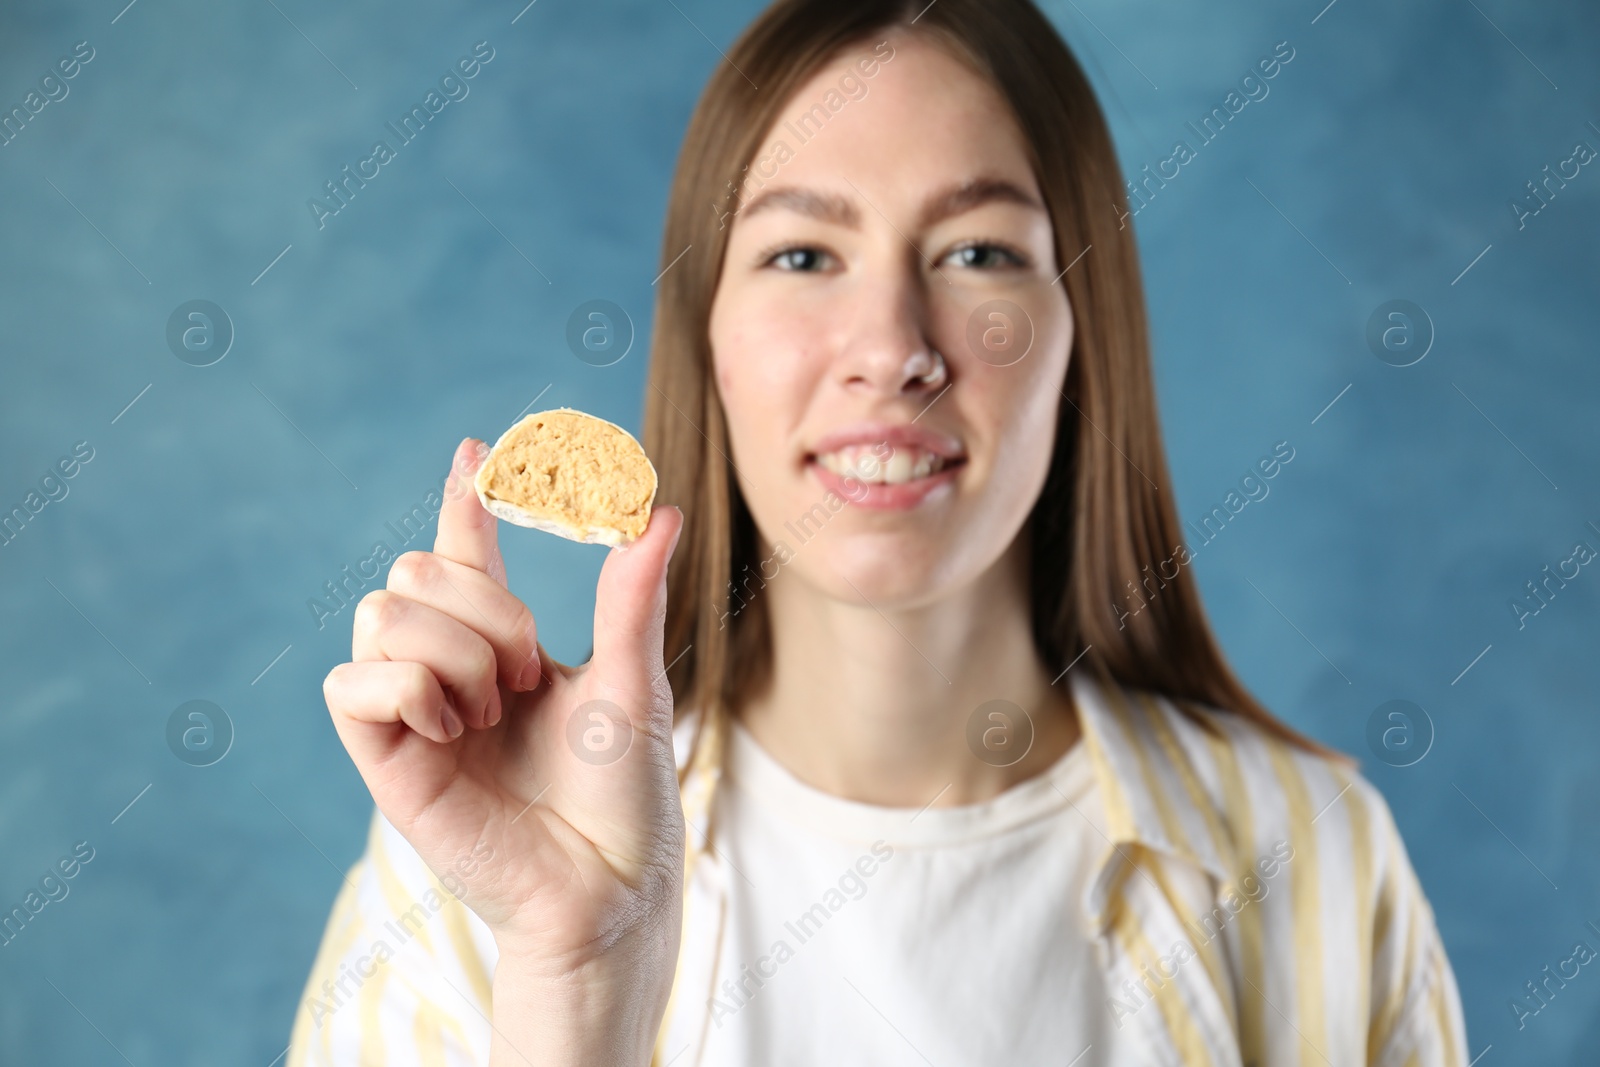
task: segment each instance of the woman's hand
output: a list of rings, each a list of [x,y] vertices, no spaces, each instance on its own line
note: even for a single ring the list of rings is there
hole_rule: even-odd
[[[607,556],[598,581],[591,661],[574,669],[554,662],[540,648],[531,611],[507,589],[495,518],[483,509],[470,483],[488,448],[471,438],[458,447],[432,552],[406,552],[391,567],[386,589],[367,593],[354,612],[353,659],[329,672],[323,691],[339,734],[380,809],[438,876],[454,875],[471,854],[476,871],[466,882],[464,900],[494,932],[501,954],[495,977],[495,1062],[522,1062],[647,1062],[671,985],[678,949],[685,834],[672,745],[673,703],[663,664],[666,566],[684,522],[677,508],[656,508],[644,536]]]

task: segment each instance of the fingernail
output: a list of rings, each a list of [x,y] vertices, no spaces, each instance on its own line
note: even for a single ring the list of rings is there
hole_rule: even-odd
[[[680,521],[678,530],[674,533],[672,542],[668,551],[669,559],[675,552],[676,547],[682,535],[686,520],[683,516],[681,509],[674,508],[680,513]]]
[[[460,736],[465,727],[460,717],[448,704],[442,710],[442,722],[447,734],[452,740]]]
[[[520,680],[520,686],[525,691],[531,690],[536,687],[542,676],[541,666],[536,653],[523,667]]]

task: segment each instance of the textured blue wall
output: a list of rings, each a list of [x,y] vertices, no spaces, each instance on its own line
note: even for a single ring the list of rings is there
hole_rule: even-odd
[[[80,40],[94,52],[0,151],[5,339],[0,375],[0,509],[56,495],[0,553],[0,906],[9,909],[82,841],[93,855],[0,956],[0,1061],[26,1063],[261,1064],[278,1055],[341,871],[360,854],[370,801],[329,725],[319,682],[348,653],[349,609],[318,625],[306,605],[440,484],[455,441],[498,432],[537,397],[638,426],[663,204],[678,141],[704,79],[757,5],[710,0],[506,3],[316,5],[305,0],[33,2],[0,15],[0,106],[17,108]],[[1508,1000],[1600,923],[1597,567],[1586,566],[1521,626],[1510,602],[1582,542],[1600,549],[1595,295],[1600,165],[1589,164],[1520,225],[1511,201],[1580,140],[1600,149],[1600,18],[1587,0],[1256,3],[1050,2],[1047,6],[1101,89],[1129,171],[1170,158],[1179,137],[1196,150],[1133,221],[1145,256],[1165,432],[1184,518],[1198,522],[1280,440],[1295,458],[1204,547],[1195,565],[1220,637],[1249,684],[1288,721],[1355,754],[1391,802],[1454,958],[1480,1063],[1591,1064],[1600,1035],[1600,974],[1587,969],[1519,1030]],[[513,589],[531,603],[558,658],[584,655],[601,552],[543,536],[506,539]],[[480,40],[494,58],[320,230],[306,202],[378,139]],[[629,356],[603,369],[575,360],[563,341],[569,313],[596,297],[625,307],[638,332]],[[235,736],[220,762],[189,767],[168,747],[168,719],[192,699],[224,708]],[[221,306],[235,334],[225,358],[197,368],[168,348],[168,318],[192,299]],[[1425,708],[1433,739],[1420,762],[1390,767],[1366,740],[1373,711],[1397,698]],[[1369,316],[1396,298],[1425,308],[1435,336],[1423,360],[1379,359],[1365,338]],[[1209,145],[1188,130],[1283,40],[1295,55]]]

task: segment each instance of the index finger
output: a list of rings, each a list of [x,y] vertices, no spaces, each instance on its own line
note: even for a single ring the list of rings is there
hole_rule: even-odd
[[[486,573],[502,586],[506,585],[505,566],[498,546],[496,518],[482,506],[473,483],[477,471],[490,451],[484,442],[468,437],[461,442],[454,455],[451,472],[447,481],[433,551],[437,554],[460,564]]]

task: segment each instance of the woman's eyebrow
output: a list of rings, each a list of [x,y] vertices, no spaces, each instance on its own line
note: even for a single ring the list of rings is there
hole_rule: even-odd
[[[956,184],[932,195],[924,203],[919,223],[920,227],[927,227],[946,218],[968,211],[989,202],[1005,202],[1044,212],[1045,208],[1039,199],[1012,181],[996,177],[981,177]]]
[[[764,190],[745,205],[739,213],[747,218],[762,210],[775,209],[786,209],[818,220],[853,229],[860,228],[860,216],[853,204],[838,194],[829,194],[791,186],[783,186]]]
[[[980,177],[951,185],[930,195],[924,202],[917,226],[923,228],[990,202],[1009,202],[1040,211],[1046,210],[1038,198],[1006,178]],[[852,229],[860,229],[860,214],[852,203],[841,195],[790,186],[781,186],[763,190],[747,203],[740,213],[748,217],[762,210],[784,208],[821,221]]]

